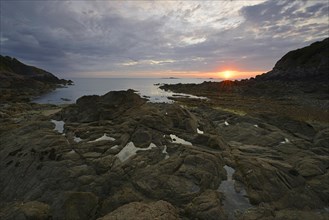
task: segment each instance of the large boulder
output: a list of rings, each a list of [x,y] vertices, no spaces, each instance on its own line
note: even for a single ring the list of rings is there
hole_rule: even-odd
[[[127,111],[131,109],[137,108],[147,101],[138,95],[132,90],[128,90],[126,91],[112,91],[102,96],[93,95],[91,96],[84,96],[80,98],[76,101],[76,105],[71,106],[65,109],[61,113],[61,118],[66,121],[73,122],[91,122],[101,120],[112,120],[118,117]]]
[[[227,219],[227,215],[225,213],[224,209],[222,208],[222,204],[223,196],[218,191],[212,190],[207,190],[197,197],[194,198],[187,206],[185,210],[188,216],[192,219],[218,220],[219,219]]]

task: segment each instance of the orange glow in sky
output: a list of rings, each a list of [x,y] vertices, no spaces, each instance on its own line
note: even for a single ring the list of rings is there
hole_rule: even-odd
[[[220,70],[206,72],[198,71],[176,71],[142,72],[134,72],[134,78],[165,78],[169,77],[186,78],[203,78],[207,79],[211,78],[216,79],[231,80],[242,79],[246,79],[263,73],[267,71],[243,71],[228,69]],[[122,75],[121,73],[104,71],[104,72],[98,71],[100,72],[86,72],[80,73],[80,77],[85,77],[87,78],[91,76],[98,78],[129,78],[132,76],[128,75]],[[71,77],[76,77],[75,75]]]
[[[256,76],[257,75],[261,74],[267,71],[239,71],[230,69],[226,69],[226,70],[216,72],[214,77],[219,78],[226,80],[244,79]]]
[[[235,75],[236,71],[228,70],[224,70],[226,71],[220,72],[220,77],[226,79],[230,79],[236,75],[236,73]]]

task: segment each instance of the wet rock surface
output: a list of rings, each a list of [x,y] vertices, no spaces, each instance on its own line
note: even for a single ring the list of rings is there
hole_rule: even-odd
[[[329,187],[328,180],[329,155],[327,143],[328,135],[328,124],[309,123],[279,116],[234,113],[211,105],[205,105],[202,99],[196,108],[193,100],[183,102],[184,106],[173,104],[148,103],[131,90],[107,93],[103,96],[82,97],[76,104],[65,107],[24,103],[13,103],[3,106],[0,121],[0,160],[1,166],[0,197],[0,219],[181,219],[306,219],[311,216],[324,219],[328,218]],[[249,206],[238,208],[224,205],[233,197],[232,192],[245,197]],[[236,192],[225,190],[221,185],[231,181]],[[227,175],[226,166],[234,167],[234,172]],[[59,129],[55,124],[60,124],[64,129]]]

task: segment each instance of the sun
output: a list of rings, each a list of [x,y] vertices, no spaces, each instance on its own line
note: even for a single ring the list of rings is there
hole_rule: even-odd
[[[228,70],[221,72],[221,76],[226,79],[229,79],[233,77],[234,73],[234,71]]]

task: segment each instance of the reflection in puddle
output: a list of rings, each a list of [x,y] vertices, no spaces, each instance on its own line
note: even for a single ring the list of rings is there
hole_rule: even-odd
[[[225,195],[225,199],[223,203],[224,204],[224,208],[228,214],[228,219],[234,219],[234,214],[236,210],[244,211],[252,206],[249,201],[246,197],[246,192],[243,188],[238,192],[236,192],[234,185],[235,184],[235,180],[233,180],[232,176],[235,171],[233,168],[225,165],[224,168],[227,172],[227,180],[221,182],[220,187],[219,185],[218,191],[222,192]]]

